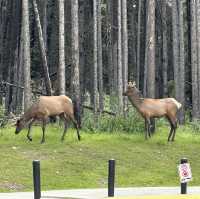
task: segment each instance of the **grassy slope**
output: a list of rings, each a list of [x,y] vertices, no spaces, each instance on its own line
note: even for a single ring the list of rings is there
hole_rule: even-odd
[[[118,187],[137,186],[170,186],[179,185],[179,181],[177,173],[177,168],[180,158],[186,157],[190,160],[194,177],[191,185],[200,185],[200,169],[199,171],[200,160],[199,156],[200,152],[200,134],[190,133],[190,129],[186,127],[179,128],[175,143],[167,143],[168,127],[159,127],[155,135],[151,140],[145,141],[143,134],[131,135],[133,134],[115,133],[111,134],[105,133],[97,133],[93,134],[81,132],[82,136],[82,141],[78,143],[76,134],[74,130],[70,130],[62,144],[60,140],[62,130],[56,126],[49,126],[47,130],[46,140],[45,144],[40,145],[41,131],[40,127],[33,127],[33,142],[28,142],[26,138],[26,131],[21,132],[19,135],[14,135],[14,129],[10,128],[6,129],[0,129],[0,191],[25,191],[32,190],[32,160],[37,159],[41,160],[42,190],[74,188],[98,188],[107,186],[107,161],[111,158],[115,158],[117,162],[116,173],[116,184]]]

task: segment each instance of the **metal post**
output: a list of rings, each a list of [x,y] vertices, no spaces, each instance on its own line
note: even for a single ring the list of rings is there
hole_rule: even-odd
[[[34,199],[40,199],[41,197],[41,191],[40,176],[40,161],[38,160],[34,160],[33,163],[33,176],[34,192]]]
[[[114,189],[115,173],[115,161],[116,160],[112,159],[110,160],[109,161],[108,176],[108,197],[114,197]]]
[[[187,194],[187,183],[185,182],[186,183],[181,183],[181,194]],[[182,158],[180,162],[181,164],[188,163],[188,162],[187,158]]]

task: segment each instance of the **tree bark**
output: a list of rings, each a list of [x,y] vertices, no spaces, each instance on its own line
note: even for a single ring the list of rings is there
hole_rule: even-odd
[[[140,77],[140,51],[141,45],[140,47],[141,43],[141,16],[142,4],[142,0],[139,0],[138,3],[138,9],[137,24],[137,70],[136,83],[139,89]]]
[[[118,52],[117,56],[118,54],[118,60],[117,58],[118,62],[118,113],[121,114],[123,110],[123,99],[122,95],[123,91],[123,82],[122,65],[122,34],[121,29],[122,31],[121,24],[122,24],[121,21],[122,14],[121,13],[121,0],[118,0]]]
[[[102,31],[101,24],[102,26],[101,19],[101,0],[97,0],[97,50],[98,48],[97,55],[97,60],[98,74],[99,92],[99,107],[100,111],[103,111],[104,107],[104,101],[103,84],[103,73],[102,56]]]
[[[125,91],[127,86],[128,80],[128,37],[127,20],[127,0],[122,0],[121,2],[122,10],[122,14],[121,12],[122,18],[122,65],[123,71],[122,69],[123,79],[123,91]],[[123,97],[123,110],[124,114],[126,114],[128,105],[128,101],[127,97]]]
[[[176,2],[178,2],[179,14],[179,39],[180,45],[179,43],[180,55],[179,68],[178,75],[175,79],[175,84],[179,87],[176,87],[176,94],[178,94],[177,98],[180,102],[182,105],[182,107],[180,111],[179,112],[179,119],[181,124],[184,124],[185,120],[185,54],[184,56],[185,50],[185,46],[184,41],[185,43],[184,32],[184,25],[183,6],[183,2],[184,1],[180,0]]]
[[[29,23],[29,9],[28,0],[22,0],[22,17],[23,23],[22,21],[23,38],[24,56],[23,55],[24,71],[24,107],[25,111],[30,107],[31,101],[31,87],[30,82],[31,84],[30,62],[30,40]]]
[[[165,0],[163,0],[162,3],[162,55],[163,59],[162,60],[163,82],[163,96],[166,97],[168,96],[168,77],[167,73],[168,67],[168,55],[167,51],[168,53],[167,42],[167,20],[166,22],[167,16],[166,9],[167,5],[167,1]]]
[[[94,66],[93,71],[93,90],[94,96],[93,94],[94,98],[94,111],[95,119],[97,122],[98,115],[97,117],[98,103],[98,86],[97,81],[98,83],[97,70],[97,65],[98,67],[97,62],[97,1],[95,0],[93,0],[93,68]]]
[[[147,69],[148,73],[147,78],[147,96],[153,98],[155,98],[155,0],[149,0],[148,10],[147,27],[147,33],[148,31],[147,38],[147,46],[146,50],[147,58]]]
[[[52,90],[51,81],[49,76],[49,72],[47,60],[46,50],[45,46],[45,42],[43,38],[41,23],[40,22],[40,18],[37,6],[37,4],[36,0],[33,0],[33,5],[35,17],[37,27],[39,38],[40,49],[41,53],[43,69],[44,73],[44,77],[46,90],[47,95],[50,96],[52,95]]]
[[[79,62],[79,29],[78,12],[78,0],[71,0],[71,7],[72,25],[72,72],[73,70],[72,79],[72,85],[73,89],[74,99],[80,103],[80,87]]]
[[[184,69],[185,65],[184,58],[184,41],[183,22],[183,13],[182,2],[177,0],[172,2],[172,17],[173,23],[172,21],[173,29],[173,52],[174,76],[175,94],[175,98],[182,103],[183,108],[179,111],[178,117],[181,124],[185,123],[184,122],[184,107],[185,99],[184,92],[185,94],[184,85],[185,81],[184,76]]]
[[[59,93],[60,95],[63,94],[65,95],[65,25],[64,20],[65,22],[64,13],[64,0],[60,0],[58,1],[59,13],[59,62],[58,73],[59,89]]]

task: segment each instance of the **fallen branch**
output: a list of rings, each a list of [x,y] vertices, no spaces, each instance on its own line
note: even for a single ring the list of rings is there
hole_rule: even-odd
[[[25,88],[22,86],[18,85],[4,81],[2,81],[1,80],[0,85],[5,85],[13,87],[19,88],[23,90]],[[34,94],[47,95],[42,92],[43,91],[37,90],[33,90],[32,91]]]
[[[100,111],[98,108],[97,112],[106,113],[110,115],[116,116],[116,113],[111,112],[106,110]],[[83,104],[83,108],[85,108],[89,110],[94,110],[94,108],[90,106],[84,105]]]

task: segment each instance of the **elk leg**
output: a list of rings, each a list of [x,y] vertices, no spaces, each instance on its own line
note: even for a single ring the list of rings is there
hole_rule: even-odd
[[[174,141],[177,127],[177,119],[173,125],[174,125],[174,130],[173,134],[171,142],[172,141]]]
[[[64,123],[64,131],[62,136],[61,141],[64,141],[65,135],[67,131],[68,126],[67,123],[68,122],[67,118],[63,113],[60,117],[63,119]]]
[[[171,124],[171,127],[170,132],[168,138],[168,142],[169,142],[171,137],[174,130],[173,124]]]
[[[79,126],[77,122],[73,116],[68,115],[68,116],[72,121],[74,125],[77,130],[78,141],[79,139],[79,142],[81,138],[79,132]]]
[[[145,121],[146,130],[145,135],[145,139],[148,139],[148,134],[150,137],[150,119],[148,118],[146,118]]]
[[[28,130],[27,137],[29,141],[32,141],[32,137],[30,135],[32,124],[33,124],[35,120],[34,119],[29,123]]]
[[[42,122],[42,128],[43,136],[42,134],[41,144],[45,142],[45,132],[46,126],[46,122],[45,118]]]

